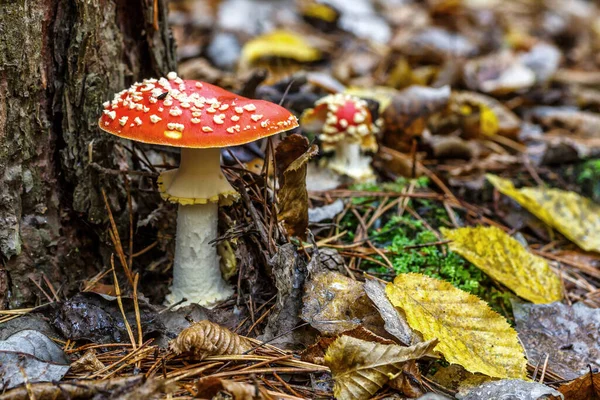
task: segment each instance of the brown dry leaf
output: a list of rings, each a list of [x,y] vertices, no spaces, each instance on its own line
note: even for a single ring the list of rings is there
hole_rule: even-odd
[[[362,325],[380,335],[386,335],[381,318],[364,291],[362,283],[349,278],[337,272],[327,271],[315,274],[305,285],[305,294],[303,298],[303,308],[300,317],[323,334],[328,335],[335,335]]]
[[[253,348],[253,343],[247,338],[232,332],[226,328],[207,320],[193,323],[192,325],[185,329],[171,342],[170,347],[177,355],[184,353],[188,353],[197,358],[202,359],[207,356],[212,355],[226,355],[241,354]]]
[[[228,398],[235,400],[259,400],[272,399],[261,386],[243,382],[239,382],[217,378],[218,377],[207,377],[197,380],[196,385],[197,393],[195,397],[203,399],[212,399],[220,393],[226,392],[229,396]]]
[[[342,336],[329,346],[325,356],[325,364],[331,369],[334,380],[334,394],[337,399],[356,400],[369,399],[390,380],[402,372],[403,364],[411,360],[416,360],[428,355],[437,344],[436,340],[427,341],[410,347],[405,347],[398,345],[387,345],[362,340],[347,336]]]
[[[588,373],[570,382],[561,385],[558,389],[564,396],[564,400],[600,400],[600,373]]]
[[[402,373],[394,379],[390,380],[389,385],[392,388],[397,390],[406,397],[411,398],[417,398],[421,396],[425,393],[422,386],[421,372],[415,360],[411,360],[403,364],[402,369]]]
[[[76,372],[80,373],[85,372],[94,372],[98,370],[102,369],[106,366],[97,358],[95,349],[89,349],[78,359],[71,364],[70,372]]]
[[[521,121],[517,115],[496,99],[479,93],[464,91],[453,91],[450,100],[450,109],[455,117],[459,117],[459,124],[466,138],[474,138],[494,134],[505,136],[513,136],[517,134],[521,125]]]
[[[386,288],[386,292],[391,302],[405,312],[409,325],[420,332],[427,341],[436,338],[441,342],[435,349],[443,354],[448,362],[459,364],[471,372],[479,372],[493,377],[506,378],[524,378],[526,374],[526,360],[516,332],[503,317],[492,310],[487,303],[475,296],[454,287],[450,283],[415,273],[398,275]]]
[[[304,350],[301,355],[303,361],[314,363],[323,366],[325,354],[329,346],[342,335],[348,336],[367,341],[385,344],[396,344],[396,342],[387,339],[379,336],[365,328],[361,326],[356,328],[342,333],[342,334],[331,337],[321,337],[318,342],[313,344]]]
[[[488,173],[487,178],[497,190],[513,199],[548,225],[556,229],[584,250],[600,252],[600,206],[592,201],[573,192],[547,188],[525,187],[517,190],[511,181]]]
[[[560,279],[550,268],[546,260],[530,253],[516,240],[497,227],[488,227],[478,226],[453,229],[440,228],[444,237],[452,241],[449,246],[451,250],[457,252],[494,279],[503,284],[523,298],[537,304],[560,301],[562,297],[562,287]]]
[[[276,150],[276,163],[280,188],[278,192],[279,208],[278,220],[283,222],[288,233],[293,236],[297,236],[302,239],[306,239],[306,230],[308,226],[308,193],[306,187],[307,164],[311,157],[315,156],[318,152],[317,145],[309,146],[308,139],[298,134],[292,134],[279,143]]]
[[[399,92],[392,97],[391,103],[383,113],[384,124],[385,128],[384,143],[388,146],[400,151],[406,151],[410,149],[411,142],[409,138],[421,135],[426,126],[427,118],[431,115],[444,109],[448,103],[450,96],[450,89],[448,85],[440,88],[434,88],[419,86],[412,86]]]

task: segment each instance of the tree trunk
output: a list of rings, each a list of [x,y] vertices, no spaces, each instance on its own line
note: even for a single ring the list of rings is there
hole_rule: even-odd
[[[107,216],[100,189],[105,188],[115,206],[115,219],[128,220],[125,193],[119,176],[101,174],[92,161],[105,168],[116,169],[129,162],[128,153],[114,151],[115,138],[100,131],[97,125],[103,102],[111,99],[114,93],[143,78],[163,75],[175,69],[174,44],[166,25],[167,9],[163,0],[0,0],[0,309],[34,304],[43,294],[33,281],[47,288],[45,281],[65,293],[83,278],[89,278],[103,266],[101,233],[106,227]],[[158,10],[155,22],[154,4]]]

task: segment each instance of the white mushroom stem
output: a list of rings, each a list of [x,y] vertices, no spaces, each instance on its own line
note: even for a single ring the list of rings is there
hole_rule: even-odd
[[[345,140],[341,140],[336,143],[336,147],[334,151],[334,155],[327,165],[331,169],[339,173],[350,177],[357,181],[366,181],[374,179],[374,173],[370,166],[371,158],[363,154],[359,142],[350,142]]]
[[[180,201],[177,222],[176,244],[171,293],[167,296],[166,303],[172,304],[186,298],[186,302],[182,304],[195,303],[209,307],[233,295],[233,290],[222,278],[216,246],[211,242],[217,238],[218,212],[218,195],[234,191],[220,171],[220,149],[182,149],[181,164],[179,169],[170,174],[163,181],[165,192],[179,199],[192,199],[200,204],[191,204]],[[199,203],[204,198],[204,204]]]

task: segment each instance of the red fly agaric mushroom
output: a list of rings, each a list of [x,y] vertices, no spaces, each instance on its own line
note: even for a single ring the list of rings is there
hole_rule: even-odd
[[[237,193],[222,174],[220,166],[220,148],[243,144],[297,127],[297,119],[283,107],[265,101],[248,99],[234,94],[211,84],[179,78],[175,72],[170,72],[166,78],[148,79],[116,94],[113,101],[104,103],[104,110],[99,122],[100,128],[120,137],[146,143],[181,147],[181,160],[179,168],[163,172],[159,178],[159,188],[164,199],[179,204],[173,283],[166,302],[172,304],[186,298],[188,302],[211,306],[231,296],[233,290],[223,279],[220,272],[217,250],[211,242],[217,238],[218,204],[230,204],[237,199]]]
[[[357,181],[366,181],[374,178],[374,173],[370,166],[371,158],[363,152],[378,150],[375,135],[379,130],[379,122],[374,122],[366,101],[354,96],[346,94],[332,94],[324,97],[317,101],[313,109],[308,109],[303,115],[301,121],[304,129],[320,133],[319,137],[321,141],[324,152],[334,152],[334,157],[326,164],[329,168],[339,173],[350,177]]]

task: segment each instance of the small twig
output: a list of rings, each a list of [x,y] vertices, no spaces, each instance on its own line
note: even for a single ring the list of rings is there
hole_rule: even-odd
[[[119,286],[117,277],[114,265],[114,254],[111,254],[111,266],[113,274],[115,291],[117,299],[118,304],[123,317],[124,323],[134,350],[137,348],[134,336],[126,316],[122,301],[120,288]]]

